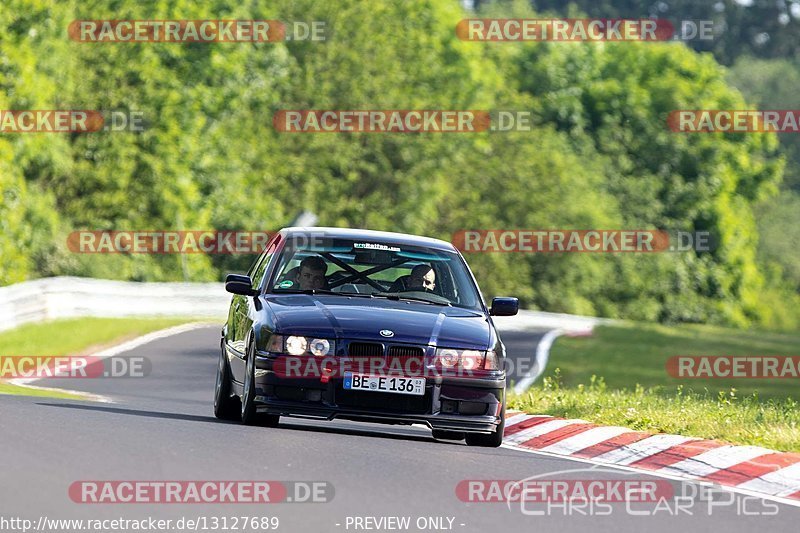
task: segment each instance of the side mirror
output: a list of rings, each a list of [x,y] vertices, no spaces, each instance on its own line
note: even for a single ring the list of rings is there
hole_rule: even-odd
[[[225,281],[225,288],[227,292],[240,295],[251,296],[258,294],[258,291],[252,288],[252,281],[250,277],[246,275],[228,274]]]
[[[497,297],[492,300],[492,304],[490,310],[490,315],[495,316],[513,316],[517,314],[519,309],[519,299],[512,297]]]

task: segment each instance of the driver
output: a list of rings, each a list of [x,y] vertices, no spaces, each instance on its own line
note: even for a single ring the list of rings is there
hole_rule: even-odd
[[[327,269],[327,264],[320,256],[310,256],[303,259],[300,264],[296,280],[301,290],[322,289],[326,289],[328,284],[325,275]]]
[[[434,269],[429,265],[425,264],[421,264],[414,267],[411,272],[406,284],[406,290],[431,291],[435,290],[435,279],[436,277]]]

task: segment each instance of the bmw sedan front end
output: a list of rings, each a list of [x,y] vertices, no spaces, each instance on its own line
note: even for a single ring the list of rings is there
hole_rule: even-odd
[[[393,233],[327,228],[301,229],[286,228],[277,234],[246,276],[229,275],[225,287],[234,294],[222,340],[214,410],[219,418],[239,418],[246,423],[263,422],[275,426],[280,416],[353,419],[396,424],[425,424],[433,430],[434,438],[465,439],[470,445],[497,446],[502,442],[506,379],[504,367],[505,350],[492,321],[492,315],[512,315],[518,311],[516,298],[496,298],[487,310],[467,263],[451,244],[438,240]]]

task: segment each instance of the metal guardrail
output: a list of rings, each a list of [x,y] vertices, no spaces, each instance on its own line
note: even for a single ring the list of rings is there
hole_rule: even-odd
[[[224,285],[220,283],[150,282],[131,282],[72,277],[53,277],[24,282],[0,288],[0,330],[10,329],[26,323],[63,318],[87,316],[116,317],[159,316],[177,316],[218,318],[224,321],[231,296],[224,291]]]

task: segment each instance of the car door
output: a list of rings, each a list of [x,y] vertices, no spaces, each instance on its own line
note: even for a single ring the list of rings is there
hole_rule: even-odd
[[[243,383],[246,367],[245,363],[247,336],[256,317],[257,311],[255,305],[255,300],[259,296],[253,297],[235,295],[232,305],[233,325],[232,323],[233,341],[231,345],[233,356],[230,364],[233,380]],[[265,250],[247,274],[251,277],[253,289],[260,290],[269,265],[281,239],[279,234],[268,244]]]

